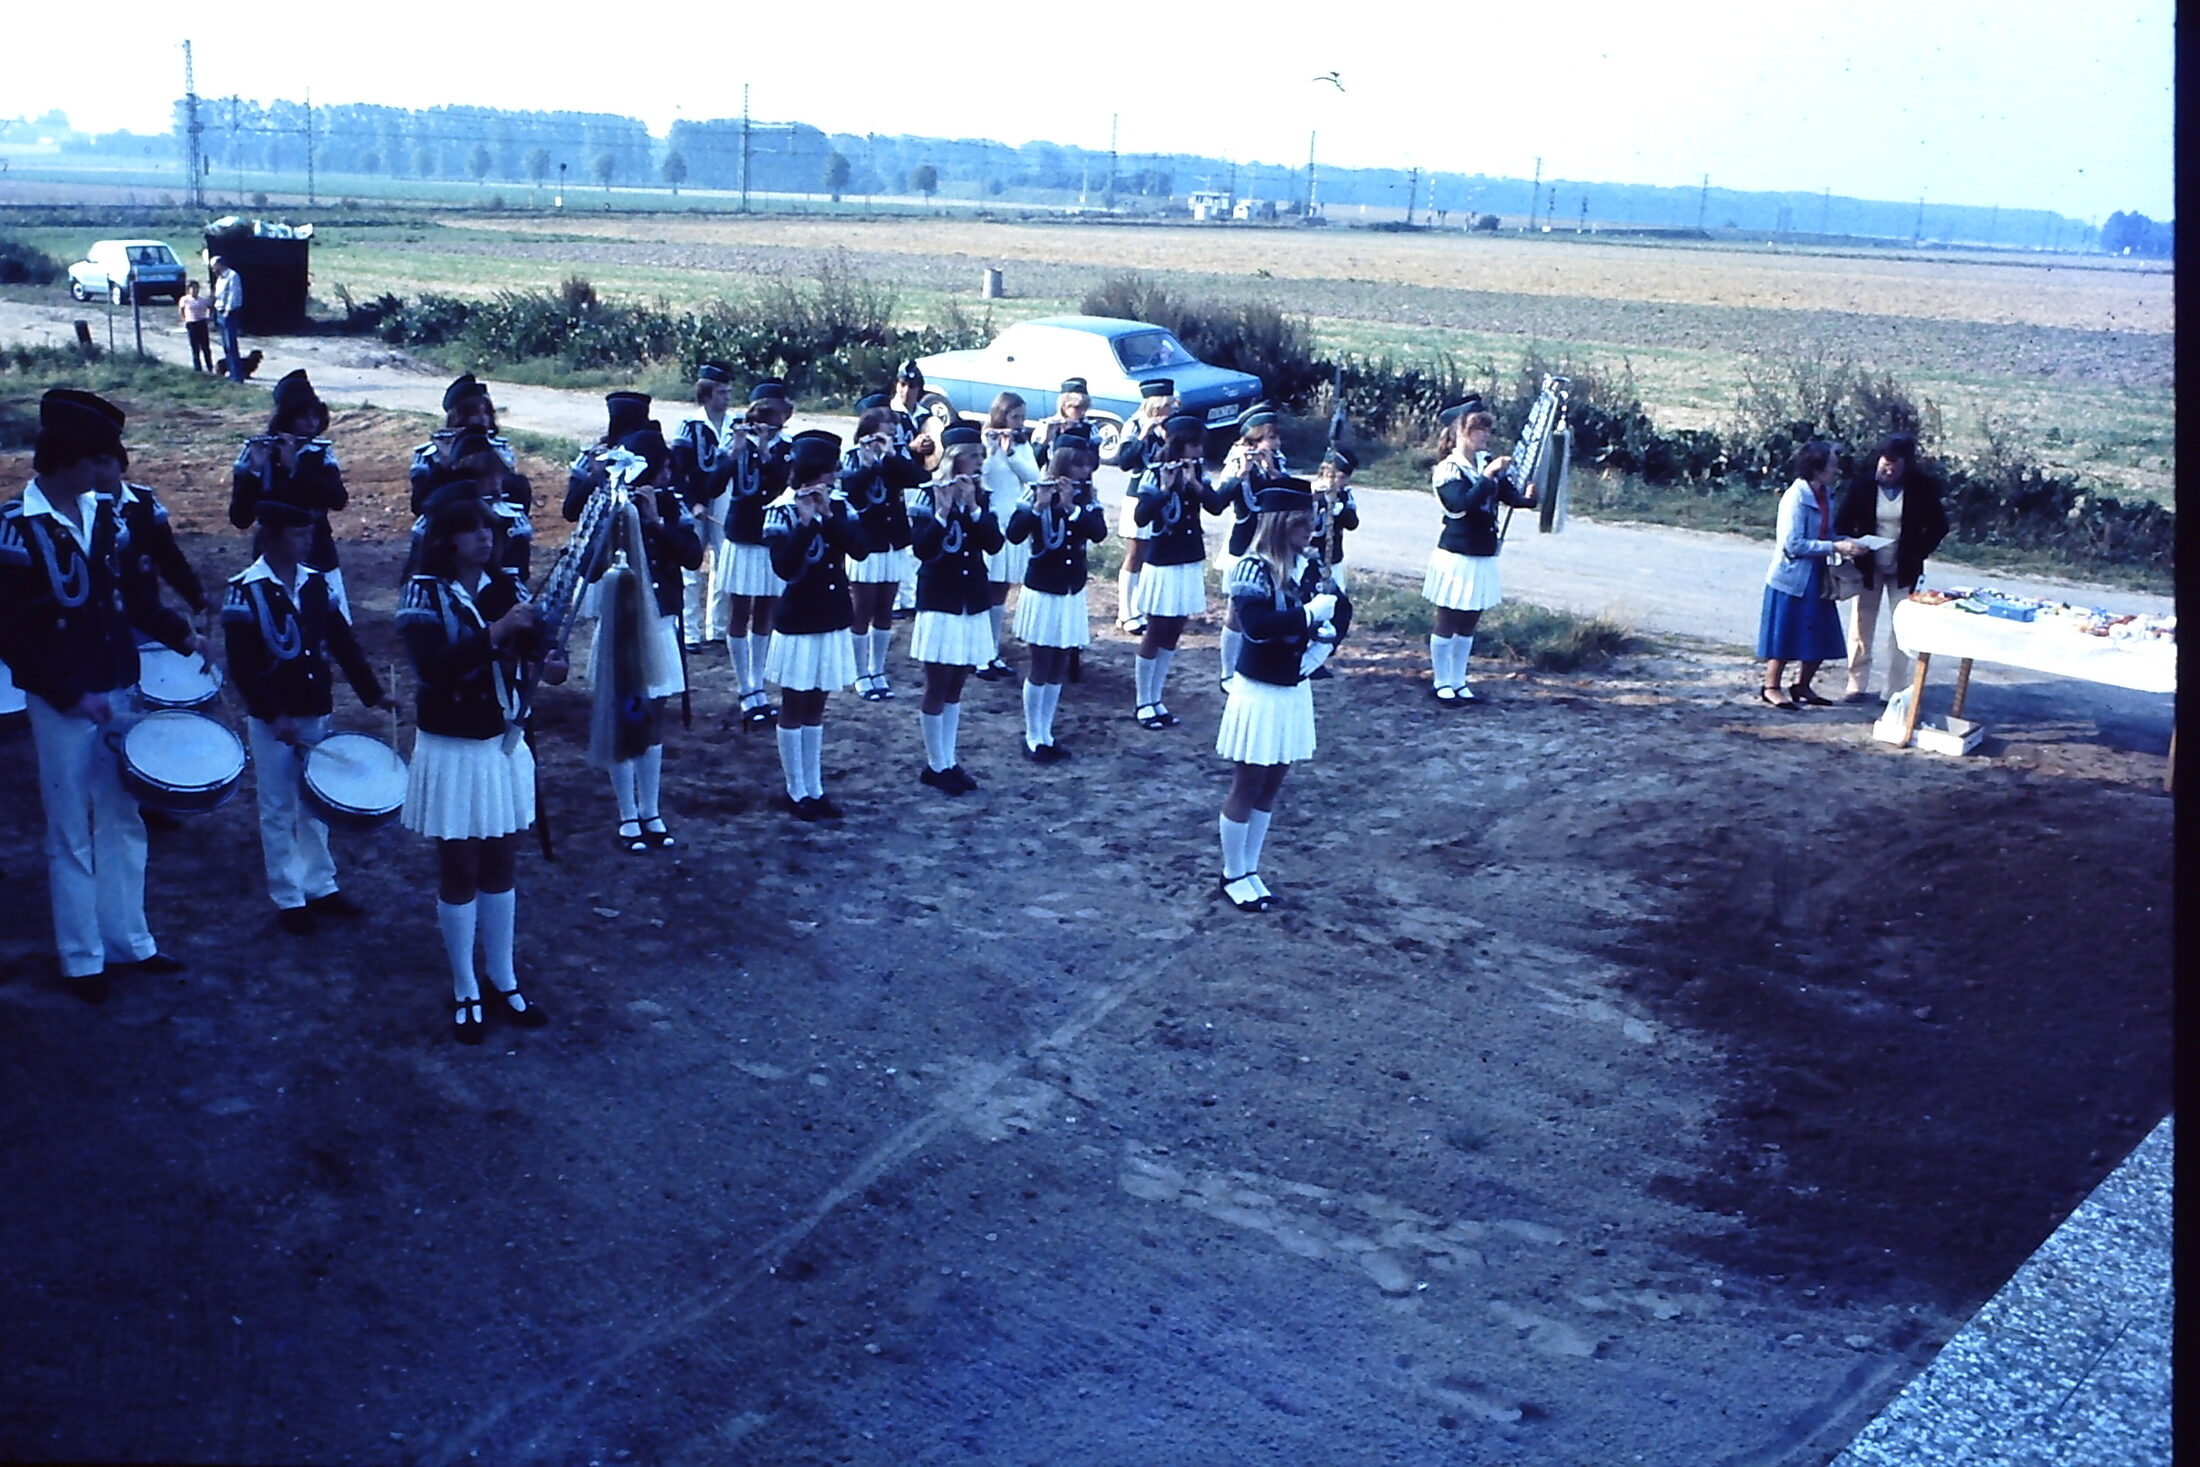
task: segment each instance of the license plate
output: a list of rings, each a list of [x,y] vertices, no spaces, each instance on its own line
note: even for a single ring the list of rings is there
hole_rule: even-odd
[[[1238,410],[1236,404],[1225,404],[1209,410],[1206,416],[1206,421],[1210,424],[1234,421],[1238,415]]]

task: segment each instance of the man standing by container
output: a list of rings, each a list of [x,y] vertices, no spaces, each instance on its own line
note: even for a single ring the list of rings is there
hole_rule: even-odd
[[[242,382],[245,378],[239,345],[244,289],[240,275],[224,258],[217,256],[210,259],[210,268],[215,274],[214,307],[222,339],[227,373],[233,381]]]

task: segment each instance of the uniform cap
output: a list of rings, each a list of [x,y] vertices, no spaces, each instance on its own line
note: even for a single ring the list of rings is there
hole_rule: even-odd
[[[897,381],[915,383],[921,385],[925,382],[924,374],[914,359],[903,360],[897,369]]]
[[[261,499],[255,508],[254,517],[257,524],[269,530],[283,530],[312,527],[315,522],[311,511],[279,500]]]
[[[295,369],[276,381],[273,390],[273,411],[275,416],[282,417],[304,410],[318,410],[322,405],[304,369]]]
[[[1060,394],[1090,394],[1087,379],[1080,377],[1071,377],[1064,380],[1058,389]]]
[[[1163,425],[1165,433],[1174,434],[1195,431],[1205,432],[1205,420],[1196,414],[1180,413],[1167,418]]]
[[[40,401],[39,424],[41,430],[85,440],[118,442],[127,417],[122,409],[91,392],[69,388],[53,388],[43,394]]]
[[[450,383],[443,396],[442,403],[444,411],[448,413],[462,402],[475,397],[489,396],[489,388],[471,373],[464,373]]]
[[[1348,474],[1356,470],[1358,466],[1358,458],[1342,445],[1331,445],[1324,453],[1324,462]]]
[[[859,413],[891,407],[891,400],[886,393],[873,393],[862,398],[855,405]]]
[[[731,383],[733,378],[729,369],[721,364],[710,362],[705,362],[698,366],[696,374],[698,382]]]
[[[982,443],[982,433],[977,427],[967,424],[960,424],[944,429],[940,438],[941,448],[948,449],[969,446],[976,446]]]
[[[789,468],[791,481],[799,484],[813,480],[837,467],[841,460],[842,440],[838,435],[822,430],[807,430],[794,436],[789,443]]]
[[[752,404],[765,401],[774,401],[791,402],[791,395],[785,382],[775,379],[768,379],[754,384],[748,400]]]
[[[1139,382],[1139,391],[1142,398],[1152,398],[1174,396],[1175,385],[1172,379],[1155,378]]]
[[[1442,409],[1438,415],[1440,423],[1446,426],[1452,425],[1465,416],[1472,413],[1487,410],[1483,397],[1478,393],[1470,393],[1463,399]]]
[[[651,399],[648,394],[627,390],[609,392],[605,397],[608,419],[606,441],[616,443],[630,434],[643,428],[648,424]]]
[[[1257,514],[1276,514],[1311,511],[1315,504],[1310,485],[1304,479],[1290,478],[1281,483],[1263,488],[1254,496],[1254,509]]]

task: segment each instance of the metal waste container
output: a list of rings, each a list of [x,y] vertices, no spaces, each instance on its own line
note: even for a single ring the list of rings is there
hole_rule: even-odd
[[[307,324],[310,236],[272,237],[257,232],[258,224],[227,220],[206,230],[205,243],[209,257],[219,256],[240,274],[244,292],[241,326],[244,331],[260,335],[301,332]]]

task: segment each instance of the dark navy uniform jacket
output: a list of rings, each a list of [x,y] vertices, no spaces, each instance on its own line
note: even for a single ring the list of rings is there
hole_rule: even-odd
[[[861,519],[873,554],[909,548],[914,540],[904,492],[924,482],[923,470],[904,454],[888,451],[876,465],[862,465],[856,450],[851,450],[843,456],[838,490]]]
[[[674,483],[691,507],[699,510],[707,507],[725,491],[734,467],[735,455],[724,448],[721,433],[712,427],[707,417],[699,413],[682,421],[668,445],[674,472]],[[735,421],[729,413],[728,427]]]
[[[452,737],[483,739],[501,736],[508,725],[526,717],[524,676],[531,661],[543,654],[545,639],[539,628],[513,638],[501,649],[492,646],[488,627],[516,605],[531,599],[524,583],[510,569],[492,567],[479,590],[469,592],[455,581],[423,574],[408,580],[397,612],[397,627],[419,679],[416,722],[421,731]]]
[[[1215,484],[1217,494],[1226,498],[1233,517],[1228,533],[1227,545],[1230,555],[1244,555],[1249,551],[1256,525],[1255,498],[1261,489],[1281,484],[1292,476],[1281,450],[1273,451],[1274,467],[1272,471],[1261,468],[1246,454],[1234,449],[1225,462],[1222,476]]]
[[[927,489],[911,513],[914,552],[921,563],[916,582],[916,609],[962,615],[988,611],[991,603],[985,555],[998,552],[1006,542],[1001,523],[990,513],[986,494],[981,488],[975,510],[959,505],[944,515],[934,503],[932,491]]]
[[[348,506],[348,494],[336,452],[329,440],[315,438],[300,447],[294,468],[285,468],[280,451],[270,444],[265,468],[256,472],[251,465],[252,447],[250,440],[241,448],[233,464],[229,519],[236,528],[249,529],[254,525],[256,507],[263,498],[311,511],[315,520],[313,540],[304,563],[322,570],[336,569],[339,559],[327,515]]]
[[[1166,566],[1198,563],[1204,559],[1204,539],[1200,512],[1221,513],[1231,498],[1199,476],[1163,483],[1166,466],[1158,464],[1142,470],[1133,481],[1133,497],[1137,500],[1135,523],[1154,528],[1147,559],[1149,565]]]
[[[1031,590],[1054,594],[1072,594],[1084,588],[1088,578],[1088,546],[1105,540],[1109,531],[1106,517],[1089,482],[1081,486],[1068,509],[1052,505],[1039,509],[1029,493],[1019,500],[1006,528],[1006,540],[1018,543],[1029,541],[1033,548],[1024,584]]]
[[[649,567],[656,608],[660,616],[678,616],[682,613],[684,596],[682,570],[698,570],[703,562],[703,550],[699,527],[682,494],[674,488],[635,491],[655,494],[661,521],[655,526],[642,522],[644,548]]]
[[[458,438],[471,429],[438,429],[428,441],[415,447],[408,473],[410,506],[415,515],[423,514],[427,500],[435,489],[455,476],[456,468],[449,455]],[[516,451],[501,434],[488,434],[489,445],[502,460],[507,470],[516,472]]]
[[[1278,585],[1273,570],[1264,558],[1248,555],[1233,566],[1227,590],[1244,635],[1234,670],[1252,680],[1288,687],[1303,681],[1302,661],[1313,634],[1298,585]]]
[[[1501,541],[1498,511],[1500,504],[1526,508],[1534,501],[1514,488],[1508,478],[1492,477],[1485,469],[1494,456],[1485,451],[1478,454],[1471,470],[1450,457],[1438,465],[1435,474],[1435,489],[1445,517],[1438,548],[1469,557],[1495,557]]]
[[[35,479],[21,498],[0,507],[0,660],[7,663],[16,686],[65,712],[87,695],[131,687],[138,683],[140,632],[180,652],[188,652],[193,632],[183,615],[162,605],[151,564],[133,544],[128,521],[106,499],[89,495],[88,533],[82,540],[47,501]]]
[[[743,456],[728,481],[733,495],[727,512],[726,533],[728,540],[748,544],[766,544],[765,525],[767,507],[789,487],[790,438],[782,434],[767,448]]]
[[[336,606],[322,572],[303,566],[295,596],[263,558],[232,579],[222,613],[229,675],[253,717],[268,723],[285,714],[294,718],[324,716],[332,711],[331,657],[365,704],[380,702],[383,691],[349,623]]]
[[[150,488],[125,481],[116,509],[123,521],[129,543],[137,558],[139,572],[154,574],[177,591],[196,614],[209,610],[209,602],[200,577],[181,551],[168,512]]]
[[[847,557],[864,558],[870,553],[869,539],[854,511],[840,497],[829,497],[824,511],[806,524],[800,522],[791,504],[773,506],[765,515],[762,533],[775,574],[787,585],[773,606],[773,630],[796,635],[846,630],[853,624],[853,607],[845,566]]]

